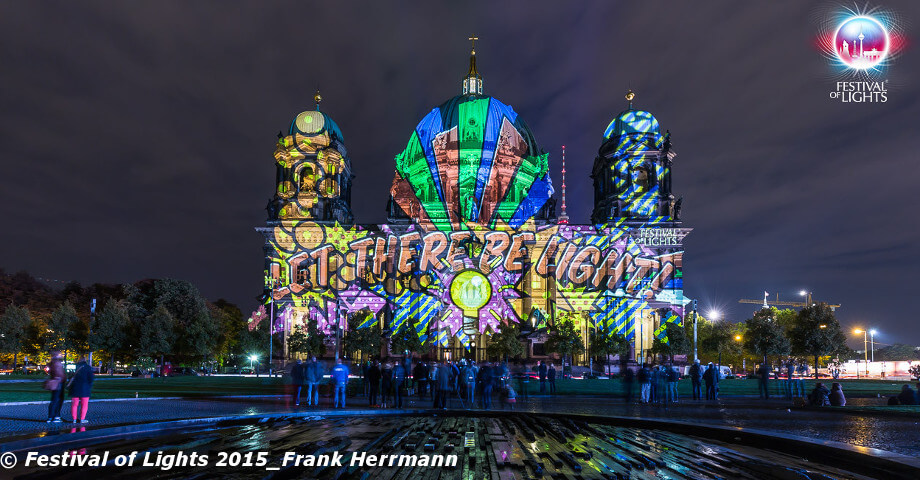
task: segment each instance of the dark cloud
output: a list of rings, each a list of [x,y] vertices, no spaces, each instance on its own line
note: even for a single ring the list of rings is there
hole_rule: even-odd
[[[301,110],[311,108],[314,88],[322,88],[323,107],[342,127],[357,176],[353,208],[360,223],[382,222],[395,154],[402,150],[419,118],[458,91],[465,70],[470,32],[480,36],[478,64],[488,93],[515,107],[549,155],[558,188],[560,144],[567,144],[569,211],[574,221],[587,221],[592,207],[590,168],[606,125],[625,105],[625,89],[637,91],[636,106],[653,112],[672,136],[676,152],[675,190],[684,197],[684,222],[695,229],[686,243],[687,294],[740,320],[751,313],[737,298],[758,298],[764,290],[792,299],[800,288],[813,290],[818,299],[844,304],[838,313],[845,326],[874,325],[883,332],[879,340],[920,342],[920,330],[906,301],[916,295],[919,261],[910,248],[920,232],[916,213],[918,86],[919,51],[909,47],[887,73],[895,86],[886,104],[841,104],[827,98],[836,78],[814,45],[821,10],[801,2],[577,2],[424,2],[154,2],[17,2],[0,6],[0,209],[0,266],[52,278],[116,282],[163,276],[190,279],[211,298],[226,297],[249,309],[261,285],[261,238],[251,229],[264,221],[263,207],[272,192],[274,136]],[[920,6],[914,2],[886,2],[909,26],[916,25]]]

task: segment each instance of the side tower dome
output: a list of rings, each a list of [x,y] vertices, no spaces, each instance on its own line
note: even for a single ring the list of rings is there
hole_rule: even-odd
[[[675,200],[671,190],[671,166],[676,154],[671,150],[670,133],[661,134],[658,120],[650,112],[633,109],[634,92],[629,91],[626,96],[630,106],[610,122],[604,133],[604,140],[595,159],[591,176],[594,182],[595,199],[591,222],[599,224],[624,220],[629,223],[642,224],[646,223],[679,222],[681,199]]]
[[[315,96],[316,110],[310,110],[299,113],[292,121],[286,135],[279,132],[274,157],[277,169],[275,195],[267,206],[269,220],[309,220],[347,224],[353,223],[353,215],[350,207],[352,175],[351,163],[343,142],[343,136],[337,124],[327,115],[319,110],[319,104],[322,99],[318,91]]]

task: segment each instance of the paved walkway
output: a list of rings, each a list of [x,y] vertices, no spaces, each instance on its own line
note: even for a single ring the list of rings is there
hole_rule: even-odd
[[[625,403],[621,400],[579,396],[532,397],[527,401],[519,401],[515,410],[538,413],[545,412],[576,414],[626,416],[694,422],[709,425],[745,427],[881,449],[920,458],[920,419],[809,410],[787,409],[785,401],[780,400],[763,403],[747,398],[722,398],[718,404],[688,401],[672,404],[669,408]],[[309,406],[294,407],[286,397],[263,396],[207,399],[150,399],[91,402],[86,428],[182,419],[236,415],[252,415],[293,411],[310,411]],[[69,424],[46,424],[47,404],[9,405],[0,407],[0,438],[69,433],[73,426]],[[428,409],[431,401],[413,399],[405,406],[410,409]],[[367,409],[366,398],[349,398],[349,408]],[[70,419],[70,401],[64,404],[63,417]],[[320,410],[330,408],[329,398],[322,398]],[[460,408],[460,403],[456,398],[451,401],[454,408]],[[495,409],[501,408],[496,398]]]

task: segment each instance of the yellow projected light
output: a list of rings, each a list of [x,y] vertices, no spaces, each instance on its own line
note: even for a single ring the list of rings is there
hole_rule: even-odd
[[[487,278],[480,272],[473,270],[467,270],[457,274],[451,283],[450,290],[450,295],[453,302],[464,311],[464,315],[468,317],[477,317],[479,309],[483,307],[490,300],[492,293],[492,288]]]

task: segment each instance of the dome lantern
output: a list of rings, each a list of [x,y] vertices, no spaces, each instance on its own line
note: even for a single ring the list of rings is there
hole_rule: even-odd
[[[472,42],[469,72],[462,82],[462,95],[482,95],[482,78],[476,68],[476,62],[475,41],[480,39],[474,35],[472,35],[467,39]]]

